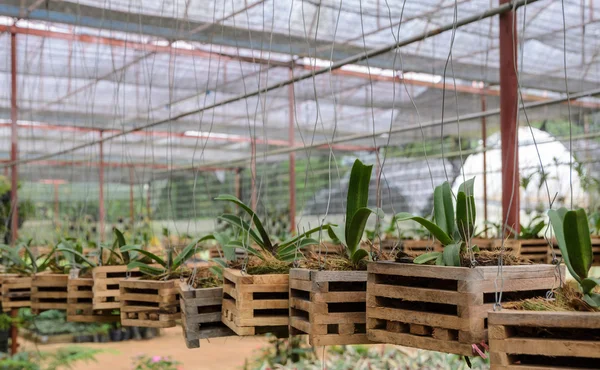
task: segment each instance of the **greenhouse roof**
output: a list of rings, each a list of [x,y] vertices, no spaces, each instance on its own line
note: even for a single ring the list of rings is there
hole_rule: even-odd
[[[444,134],[480,137],[481,118],[463,119],[454,125],[455,117],[482,111],[482,95],[489,111],[499,107],[498,16],[490,17],[425,39],[384,54],[316,76],[310,74],[341,60],[423,34],[498,6],[496,1],[437,0],[411,1],[351,0],[289,0],[177,1],[86,0],[4,0],[0,6],[0,84],[11,87],[11,31],[16,35],[18,128],[20,159],[37,160],[20,166],[20,177],[34,181],[57,177],[79,181],[96,179],[99,153],[98,139],[136,128],[152,126],[105,142],[106,182],[129,182],[129,166],[135,166],[135,181],[144,182],[176,169],[200,166],[209,170],[231,166],[233,160],[250,158],[255,137],[257,158],[266,161],[285,159],[290,146],[290,119],[294,125],[295,146],[302,148],[314,143],[325,143],[335,138],[355,135],[356,139],[337,144],[330,149],[343,152],[369,151],[382,146],[394,146],[441,135],[440,126],[389,135],[380,133],[446,119]],[[525,104],[566,97],[567,86],[570,93],[596,91],[600,86],[600,64],[597,59],[600,45],[600,6],[572,0],[562,2],[538,1],[517,10],[519,80]],[[600,100],[589,95],[569,104],[553,104],[521,112],[522,121],[574,117],[597,111]],[[10,161],[11,89],[0,89],[0,160]],[[310,77],[294,84],[246,98],[237,98],[304,74]],[[486,118],[491,130],[497,127],[497,114]]]

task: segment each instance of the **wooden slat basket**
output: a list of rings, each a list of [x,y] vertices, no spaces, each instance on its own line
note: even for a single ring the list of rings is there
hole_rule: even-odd
[[[525,369],[529,370],[576,369],[600,369],[600,313],[578,312],[535,312],[503,310],[489,313],[490,360],[491,370],[510,370]]]
[[[120,293],[119,282],[127,277],[127,265],[116,265],[114,266],[99,266],[92,269],[93,287],[93,308],[96,310],[120,309],[119,299]],[[133,279],[138,278],[142,275],[139,269],[132,269],[129,273],[129,279]]]
[[[520,256],[525,259],[529,260],[535,263],[543,264],[548,263],[548,258],[550,251],[551,247],[545,239],[519,239],[520,245]]]
[[[221,321],[223,291],[222,287],[194,289],[183,281],[179,286],[181,314],[183,334],[185,339],[187,348],[199,348],[201,339],[229,336],[235,335],[235,333]]]
[[[93,278],[69,278],[68,283],[68,289],[67,300],[68,304],[67,311],[67,321],[72,322],[93,322],[106,323],[119,322],[120,318],[118,311],[110,309],[98,310],[93,309]]]
[[[224,269],[222,321],[239,336],[250,336],[268,333],[272,333],[281,337],[288,337],[289,308],[289,274],[281,274],[251,275],[243,274],[240,270]]]
[[[428,251],[433,252],[441,252],[442,248],[441,244],[435,240],[412,240],[408,239],[406,240],[402,240],[402,251],[410,255],[419,255],[428,252]]]
[[[367,271],[324,271],[304,269],[291,269],[290,274],[290,326],[292,335],[308,334],[310,344],[314,346],[355,344],[365,344],[372,343],[367,339],[366,330],[366,303]]]
[[[498,268],[493,266],[470,268],[376,262],[368,265],[367,312],[367,337],[371,340],[375,341],[467,356],[473,355],[473,345],[478,345],[487,340],[487,319],[488,311],[492,310],[498,285],[503,287],[502,301],[506,302],[541,296],[558,283],[555,277],[556,267],[552,265],[535,265],[503,266],[502,281],[497,280]]]
[[[7,312],[14,308],[18,308],[31,307],[31,287],[32,277],[21,277],[15,274],[7,274],[0,277],[1,283],[2,285],[0,291],[2,295],[2,305],[3,311]]]
[[[31,309],[33,314],[38,314],[44,311],[53,309],[58,310],[67,310],[68,306],[67,298],[68,294],[68,275],[64,274],[41,273],[33,276],[31,282]]]
[[[157,281],[133,279],[125,279],[120,281],[120,298],[121,324],[124,326],[131,326],[161,328],[176,327],[176,320],[181,318],[180,309],[178,280]]]

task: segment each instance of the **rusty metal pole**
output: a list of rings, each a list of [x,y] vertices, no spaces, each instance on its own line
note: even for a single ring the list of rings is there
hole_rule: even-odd
[[[132,228],[135,224],[134,199],[134,171],[133,166],[130,166],[129,169],[130,190],[129,194],[130,206],[130,220]]]
[[[290,231],[293,235],[296,229],[296,168],[296,152],[289,152],[289,210],[290,224]],[[292,149],[295,145],[295,109],[294,84],[290,84],[288,87],[288,99],[289,105],[288,109],[289,113],[289,129],[288,133],[289,141],[289,145]],[[290,78],[293,78],[293,71],[291,67],[289,72]]]
[[[103,143],[101,140],[99,143],[99,226],[100,240],[104,242],[105,222],[105,216],[104,193],[104,158]],[[103,136],[103,132],[99,130],[100,140]]]
[[[14,246],[18,237],[18,175],[16,162],[18,159],[18,125],[17,118],[18,114],[17,99],[17,44],[16,33],[11,33],[11,160],[13,163],[11,166],[11,245]],[[11,354],[13,355],[17,353],[19,345],[18,342],[18,327],[13,323],[10,330],[11,342]],[[14,308],[11,311],[11,316],[15,319],[18,315],[18,309]]]
[[[251,208],[257,213],[257,201],[256,178],[256,141],[254,135],[251,144]]]
[[[517,113],[518,101],[518,90],[516,71],[517,50],[516,45],[517,29],[513,18],[515,14],[511,11],[499,15],[499,45],[500,67],[500,114],[502,171],[502,200],[503,220],[504,224],[511,228],[518,234],[520,230],[520,197],[519,178]],[[510,0],[500,0],[500,4],[507,3]]]
[[[13,163],[11,167],[11,245],[14,245],[18,237],[18,171],[16,162],[18,159],[18,124],[17,87],[17,41],[15,33],[11,33],[11,155],[11,160]]]
[[[484,222],[488,220],[488,213],[487,190],[487,122],[485,116],[481,118],[481,128],[483,153],[483,202],[484,218]],[[486,98],[485,94],[481,94],[481,111],[487,111],[487,105]],[[488,232],[486,227],[484,233],[485,238],[488,238]]]

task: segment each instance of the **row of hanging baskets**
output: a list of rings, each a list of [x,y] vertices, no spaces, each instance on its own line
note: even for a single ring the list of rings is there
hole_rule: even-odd
[[[127,244],[118,232],[112,247],[104,247],[100,266],[85,260],[75,248],[58,247],[59,251],[85,269],[69,275],[35,271],[30,277],[2,275],[2,303],[31,307],[36,312],[51,309],[65,309],[71,321],[120,321],[122,325],[162,328],[172,327],[181,322],[187,348],[198,348],[201,339],[235,335],[250,336],[272,333],[278,336],[306,335],[313,346],[385,343],[468,356],[490,356],[492,367],[498,369],[539,369],[565,365],[578,368],[596,368],[600,352],[600,280],[587,276],[595,257],[584,211],[551,211],[550,218],[565,265],[534,264],[519,257],[519,245],[508,241],[490,242],[473,239],[475,219],[472,179],[462,185],[454,198],[447,183],[437,186],[434,195],[434,221],[404,213],[395,216],[399,222],[411,220],[421,224],[435,237],[437,246],[427,246],[417,252],[404,249],[392,256],[383,247],[361,244],[367,218],[373,214],[384,218],[382,210],[367,208],[371,167],[356,161],[350,177],[345,225],[321,225],[282,242],[271,239],[255,211],[231,195],[218,196],[217,200],[235,203],[250,217],[250,223],[238,215],[228,214],[219,217],[238,231],[231,234],[215,233],[193,241],[178,253],[167,250],[165,259],[138,246]],[[191,264],[192,258],[209,239],[218,242],[217,255],[210,264]],[[310,236],[326,230],[334,241],[331,246],[322,245]],[[566,267],[575,279],[575,284],[565,283]],[[546,299],[551,291],[555,299]]]

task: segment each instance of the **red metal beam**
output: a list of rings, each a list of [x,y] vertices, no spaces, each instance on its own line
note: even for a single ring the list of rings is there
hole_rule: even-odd
[[[296,152],[289,152],[289,210],[290,224],[290,232],[294,233],[296,229],[296,172],[295,168],[296,164]],[[288,134],[290,147],[295,147],[295,107],[294,84],[290,84],[288,87],[288,99],[289,127]],[[289,74],[291,79],[293,77],[293,72],[291,68]]]
[[[0,26],[0,32],[11,32],[17,34],[21,34],[94,44],[100,44],[142,51],[204,58],[221,59],[227,61],[233,61],[240,60],[244,62],[291,68],[292,63],[260,58],[229,55],[195,49],[175,48],[171,46],[150,44],[82,34],[78,35],[70,32],[60,32],[27,28],[16,26]],[[398,77],[376,75],[355,71],[337,69],[331,71],[331,75],[351,76],[369,79],[373,81],[392,81]],[[466,85],[457,85],[455,91],[474,94],[484,94],[492,96],[498,96],[500,91],[491,89],[482,89]],[[409,85],[422,86],[439,89],[444,89],[443,83],[435,83],[404,78],[404,83]],[[530,94],[523,94],[523,101],[543,101],[549,99],[542,96]],[[600,108],[600,104],[572,101],[570,105],[592,108]],[[315,69],[314,65],[306,65],[296,61],[293,65],[308,70]]]
[[[168,164],[146,163],[137,162],[139,163],[111,162],[103,162],[103,166],[106,168],[115,168],[140,167],[161,170],[167,170],[171,169],[176,170],[189,169],[190,171],[194,171],[197,169],[193,169],[186,166],[173,166]],[[27,163],[28,166],[41,166],[48,167],[52,166],[57,167],[99,167],[101,163],[90,161],[80,160],[76,161],[58,160],[41,160]],[[227,170],[234,170],[233,168],[227,167],[202,167],[202,172],[209,172]],[[12,162],[9,160],[0,160],[0,163],[7,163]]]
[[[18,138],[17,121],[18,117],[17,94],[17,42],[15,33],[11,33],[11,161],[13,161],[11,168],[11,245],[15,246],[18,235],[18,175],[16,162],[18,159]],[[11,355],[17,354],[18,349],[18,328],[16,323],[12,323],[10,332],[11,336]],[[14,308],[11,311],[11,316],[15,318],[18,316],[18,309]]]
[[[222,137],[214,136],[214,134],[203,133],[199,135],[185,135],[184,133],[150,130],[141,130],[132,133],[132,135],[137,135],[145,137],[172,138],[186,139],[195,141],[199,139],[237,143],[244,142],[250,143],[254,140],[249,137]],[[29,125],[19,124],[18,129],[29,130],[33,129],[38,130],[68,132],[80,132],[85,133],[102,131],[112,135],[120,133],[120,130],[101,130],[97,128],[91,128],[79,126],[49,124],[49,123],[36,122],[35,125]],[[370,147],[357,145],[335,144],[331,148],[341,151],[369,151],[374,150]],[[289,141],[285,140],[271,139],[260,139],[254,139],[257,144],[281,147],[289,147]],[[0,127],[11,127],[11,122],[0,121]],[[301,147],[299,144],[297,147]]]
[[[487,194],[487,122],[485,116],[481,118],[481,122],[482,144],[483,148],[482,152],[483,158],[483,197],[484,221],[487,222],[488,220]],[[484,113],[487,109],[486,95],[481,95],[481,109]],[[488,238],[488,232],[487,227],[484,232],[486,238]]]
[[[105,227],[104,189],[104,170],[103,143],[101,140],[99,143],[99,190],[99,225],[100,241],[102,242],[104,241]],[[103,135],[102,131],[99,132],[100,139],[102,139]]]
[[[11,167],[11,245],[14,245],[18,237],[18,169],[15,163],[18,159],[18,128],[17,83],[17,42],[15,33],[11,33],[11,154],[10,158],[13,163]]]
[[[513,19],[514,15],[513,10],[499,15],[500,86],[500,116],[501,138],[502,172],[502,197],[503,223],[518,234],[520,230],[520,202],[519,169],[517,112],[518,104],[518,84],[516,72],[517,49],[516,45],[517,29]],[[500,0],[500,4],[509,2],[509,0]],[[505,229],[504,234],[510,233]]]

